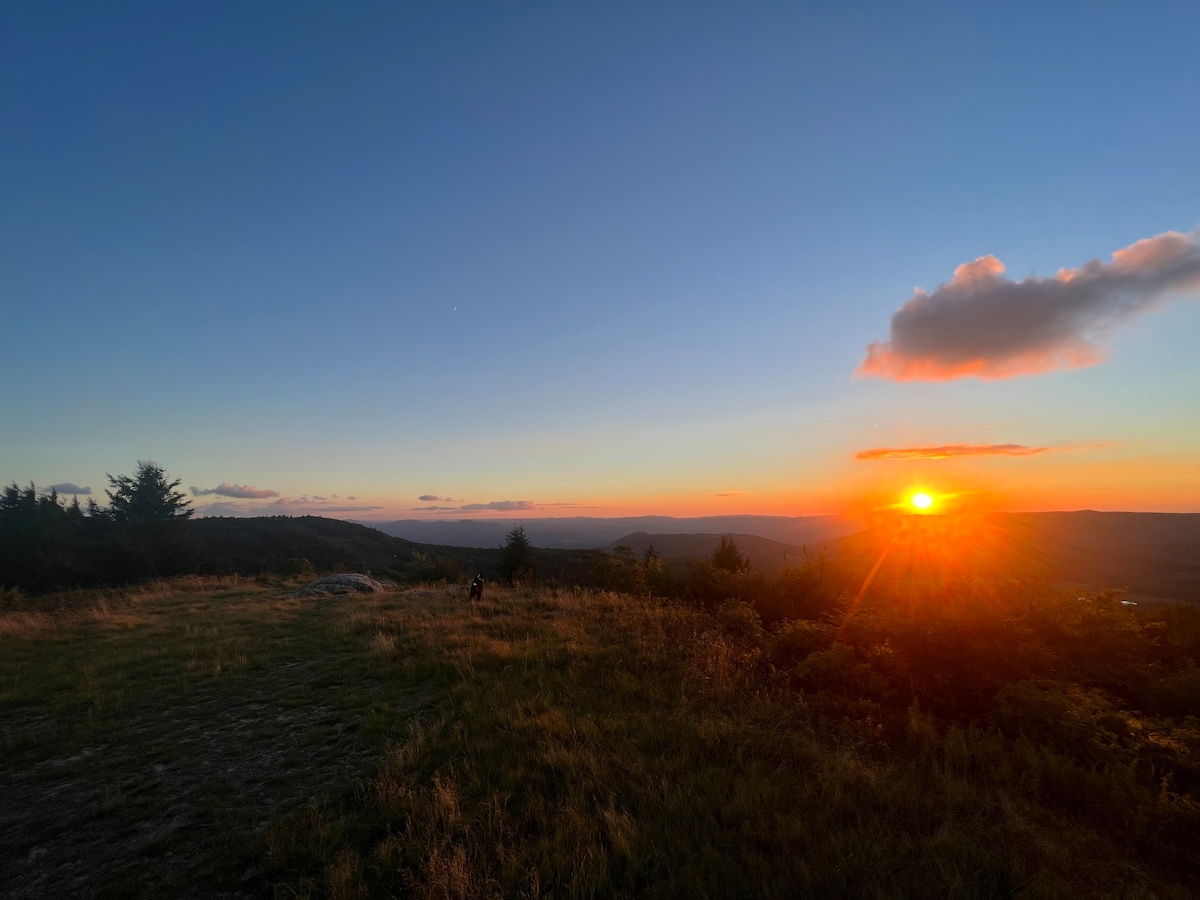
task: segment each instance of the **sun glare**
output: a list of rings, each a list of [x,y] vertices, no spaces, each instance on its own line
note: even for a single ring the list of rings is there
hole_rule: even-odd
[[[923,492],[918,492],[911,495],[909,499],[909,504],[915,509],[919,511],[926,511],[932,508],[934,502],[933,498],[929,493]]]

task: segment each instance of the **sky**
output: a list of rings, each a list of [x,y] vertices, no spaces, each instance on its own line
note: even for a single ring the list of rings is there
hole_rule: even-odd
[[[919,485],[960,508],[1200,511],[1200,4],[1163,2],[937,4],[627,3],[4,3],[0,21],[0,479],[104,499],[106,480],[151,459],[180,481],[200,514],[318,514],[354,518],[856,513],[888,504]]]

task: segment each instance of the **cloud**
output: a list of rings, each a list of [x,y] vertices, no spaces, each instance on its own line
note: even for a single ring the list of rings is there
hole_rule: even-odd
[[[529,500],[505,500],[503,501],[494,501],[486,504],[476,503],[464,505],[458,508],[463,511],[483,511],[487,510],[502,511],[518,511],[533,510],[537,508],[536,504]]]
[[[62,483],[51,485],[44,490],[53,490],[60,494],[65,495],[69,494],[74,495],[88,495],[92,494],[91,486],[81,487],[71,482]]]
[[[432,502],[441,501],[442,499],[439,495],[425,494],[418,497],[418,500],[426,502]]]
[[[434,505],[428,506],[410,508],[410,511],[427,511],[450,512],[455,512],[459,511],[459,507],[447,506],[441,506]]]
[[[740,496],[746,492],[739,490],[732,491],[722,492],[714,494],[714,496],[721,497],[731,497]]]
[[[277,491],[260,489],[247,485],[239,485],[225,482],[215,488],[203,489],[192,485],[190,489],[193,496],[215,495],[232,498],[247,499],[261,499],[281,496]]]
[[[1094,365],[1104,360],[1102,342],[1112,330],[1130,318],[1165,304],[1176,294],[1200,288],[1200,235],[1166,232],[1112,253],[1112,262],[1090,261],[1077,270],[1065,269],[1048,278],[1032,276],[1016,283],[1005,276],[1005,266],[992,255],[958,266],[951,281],[930,292],[920,289],[892,316],[889,340],[871,342],[856,374],[902,380],[945,380],[970,376],[993,379]]]
[[[201,517],[224,516],[239,517],[248,517],[278,515],[303,515],[376,511],[384,508],[379,506],[320,505],[308,499],[298,499],[280,498],[266,505],[220,501],[205,504],[197,507],[195,512]]]
[[[348,496],[344,499],[352,501],[357,501],[358,498],[355,496]]]
[[[997,455],[1002,456],[1033,456],[1063,448],[1041,447],[1031,447],[1015,444],[996,444],[980,445],[955,444],[927,447],[893,448],[874,448],[857,452],[854,458],[858,460],[931,459],[943,459],[952,457]]]

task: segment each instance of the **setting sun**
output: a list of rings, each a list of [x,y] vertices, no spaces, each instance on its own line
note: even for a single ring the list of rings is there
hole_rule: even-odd
[[[914,508],[921,511],[928,511],[933,505],[934,501],[932,496],[925,492],[917,492],[912,495],[909,500],[910,505]]]

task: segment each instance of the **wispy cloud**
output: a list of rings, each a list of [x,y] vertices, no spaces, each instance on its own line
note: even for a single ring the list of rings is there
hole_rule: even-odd
[[[528,500],[514,501],[510,500],[485,503],[472,503],[454,506],[430,505],[410,508],[411,511],[454,513],[459,512],[472,512],[493,511],[504,512],[558,509],[598,509],[603,507],[566,502],[538,503]]]
[[[952,280],[929,293],[920,289],[892,316],[889,339],[870,343],[856,374],[902,380],[945,380],[969,376],[994,379],[1093,365],[1104,360],[1103,340],[1118,326],[1137,315],[1165,304],[1176,295],[1200,288],[1200,240],[1196,232],[1185,234],[1171,231],[1140,241],[1113,253],[1111,262],[1092,260],[1078,269],[1064,269],[1052,277],[1032,276],[1016,283],[1005,276],[1005,266],[991,254],[957,267]]]
[[[859,460],[937,459],[968,456],[997,456],[1024,457],[1073,448],[1033,447],[1010,443],[980,445],[958,444],[922,447],[894,448],[873,448],[857,452],[853,458]]]
[[[204,489],[196,486],[189,487],[192,495],[197,497],[211,495],[242,499],[259,499],[279,497],[281,495],[277,491],[257,488],[249,485],[241,485],[225,482],[216,487]]]
[[[53,490],[62,495],[88,495],[92,494],[92,488],[89,486],[82,487],[70,482],[65,482],[48,486],[44,490],[48,491]]]
[[[743,495],[745,492],[741,490],[735,490],[731,491],[721,492],[714,494],[714,496],[721,497],[734,497]]]
[[[487,503],[476,503],[468,504],[458,507],[463,511],[517,511],[534,510],[538,506],[531,500],[504,500]]]
[[[439,495],[424,494],[420,496],[419,495],[418,500],[426,502],[435,502],[443,500]]]

